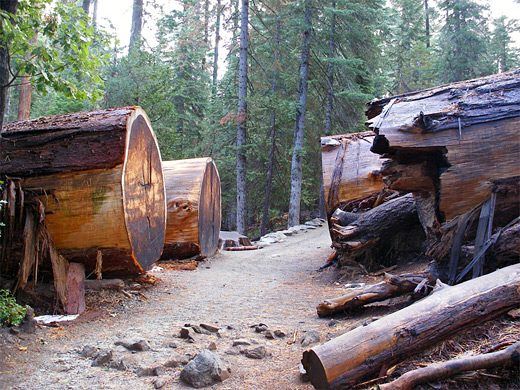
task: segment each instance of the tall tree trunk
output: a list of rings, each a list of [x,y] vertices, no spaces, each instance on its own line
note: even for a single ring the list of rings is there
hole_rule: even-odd
[[[204,3],[204,37],[203,41],[204,41],[205,54],[202,59],[202,69],[204,72],[204,70],[206,66],[206,53],[208,52],[209,46],[209,0],[205,0]]]
[[[82,8],[85,13],[88,17],[89,14],[89,12],[91,1],[91,0],[83,0],[82,4]]]
[[[7,93],[11,82],[10,71],[10,63],[9,52],[10,42],[0,39],[0,129],[2,129],[7,100]],[[0,1],[0,10],[14,14],[16,13],[18,2],[18,0],[6,0],[4,1]],[[2,22],[0,19],[0,31],[3,31],[4,27]]]
[[[326,112],[325,135],[327,136],[331,134],[332,118],[333,104],[334,92],[333,88],[334,76],[334,67],[335,47],[335,14],[336,2],[332,0],[331,8],[332,6],[332,12],[330,26],[329,53],[328,71],[327,80],[327,99]]]
[[[289,207],[288,224],[289,227],[298,225],[300,221],[300,207],[301,197],[302,175],[303,146],[304,136],[304,131],[307,97],[310,49],[311,17],[311,9],[310,11],[311,0],[305,0],[304,21],[304,30],[302,40],[302,49],[298,93],[296,115],[296,120],[294,134],[291,174],[291,190]]]
[[[213,65],[212,88],[212,92],[215,97],[217,89],[218,69],[218,57],[219,53],[220,31],[220,19],[222,10],[221,4],[221,0],[217,0],[216,12],[215,35],[215,41],[214,52]]]
[[[265,235],[268,221],[268,213],[269,209],[274,165],[274,158],[276,143],[276,113],[274,107],[271,114],[270,131],[270,137],[271,143],[270,147],[269,162],[267,177],[266,194],[264,205],[261,227],[261,235]],[[275,98],[277,93],[277,88],[279,72],[278,68],[279,56],[280,34],[280,19],[276,15],[275,45],[274,56],[274,66],[272,86],[272,97]]]
[[[92,24],[94,27],[95,30],[97,23],[98,5],[98,0],[92,0],[93,4],[93,11],[92,20]]]
[[[129,47],[129,52],[141,49],[140,48],[141,34],[142,29],[143,9],[143,0],[134,0],[133,5],[132,19],[130,40]]]
[[[32,96],[32,91],[31,76],[24,74],[21,78],[19,93],[18,113],[17,120],[24,120],[29,119],[30,115],[31,104]],[[36,31],[34,36],[29,41],[31,45],[35,45],[37,41],[38,31]],[[25,54],[25,61],[30,61],[30,53]]]
[[[237,185],[237,231],[241,234],[247,235],[246,213],[247,215],[246,200],[246,152],[245,148],[247,141],[247,104],[246,100],[247,96],[247,67],[248,45],[248,18],[249,0],[242,0],[241,15],[240,40],[239,75],[238,98],[237,140],[237,163],[236,167]]]
[[[333,60],[335,56],[336,45],[335,40],[335,18],[336,0],[331,2],[332,12],[330,25],[329,56],[327,80],[327,94],[326,113],[325,136],[331,135],[333,106],[334,92],[333,86],[334,80],[334,64]],[[323,175],[322,175],[321,179],[319,199],[319,214],[321,218],[326,219],[326,205],[324,192]]]
[[[425,27],[426,43],[426,47],[429,48],[430,46],[430,28],[429,11],[428,0],[424,0],[425,8]]]

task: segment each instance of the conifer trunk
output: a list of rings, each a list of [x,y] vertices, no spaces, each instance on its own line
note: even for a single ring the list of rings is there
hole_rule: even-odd
[[[133,5],[132,19],[131,32],[129,47],[129,51],[139,50],[140,48],[141,32],[142,28],[143,6],[143,0],[134,0]]]
[[[237,231],[241,234],[247,235],[247,228],[246,217],[247,213],[246,202],[246,152],[245,148],[247,141],[247,104],[246,100],[247,96],[247,67],[248,45],[248,18],[249,0],[242,0],[241,15],[240,40],[239,74],[238,97],[237,134],[237,163],[236,167],[237,185]]]
[[[213,91],[213,95],[215,95],[217,90],[218,68],[219,42],[220,42],[220,28],[221,6],[221,0],[217,0],[216,12],[215,35],[215,40],[213,66],[212,85]]]
[[[267,177],[266,196],[264,204],[263,215],[261,226],[261,235],[265,235],[268,221],[268,214],[272,184],[272,180],[274,165],[274,156],[276,144],[276,115],[274,107],[271,114],[271,124],[270,137],[271,143],[270,147],[269,162]],[[274,61],[275,64],[273,73],[272,90],[272,94],[273,98],[276,97],[279,71],[278,70],[280,35],[280,20],[278,16],[276,18],[275,42]]]
[[[306,0],[304,14],[304,30],[302,40],[302,48],[299,83],[296,114],[296,120],[294,134],[291,174],[291,189],[288,219],[288,227],[298,225],[300,221],[300,207],[301,197],[302,175],[303,147],[305,118],[307,99],[310,47],[311,19],[310,0]]]

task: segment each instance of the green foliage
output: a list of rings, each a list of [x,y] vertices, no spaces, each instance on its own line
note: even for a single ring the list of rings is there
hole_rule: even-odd
[[[43,94],[47,94],[50,88],[71,98],[78,99],[88,99],[94,102],[102,96],[102,92],[99,88],[102,84],[98,71],[103,62],[103,55],[91,53],[90,48],[94,35],[93,29],[89,26],[81,8],[73,3],[65,2],[55,2],[51,0],[39,0],[35,1],[21,0],[15,16],[1,11],[0,16],[2,28],[0,32],[0,40],[10,42],[11,70],[14,80],[18,75],[26,74],[32,76],[31,80],[37,91]],[[37,33],[37,43],[31,41]]]
[[[12,297],[10,295],[9,291],[5,290],[0,290],[0,326],[4,327],[9,326],[14,326],[19,325],[24,318],[27,310],[27,306],[22,306],[16,303],[16,300]]]

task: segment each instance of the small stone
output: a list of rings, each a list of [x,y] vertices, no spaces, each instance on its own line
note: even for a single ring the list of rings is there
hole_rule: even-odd
[[[274,334],[275,336],[280,338],[284,338],[286,335],[283,331],[279,330],[275,330]]]
[[[129,369],[130,367],[136,363],[136,361],[134,358],[130,356],[131,357],[126,357],[122,358],[117,361],[113,361],[110,363],[110,367],[121,371],[125,371]]]
[[[337,325],[340,322],[336,321],[338,320],[332,319],[330,321],[329,319],[328,325],[329,327],[333,327]]]
[[[238,348],[236,347],[228,349],[224,352],[225,354],[235,356],[240,354],[241,352],[242,351]]]
[[[268,339],[274,339],[274,335],[272,331],[268,330],[266,330],[264,334],[264,336]]]
[[[215,342],[211,342],[208,347],[208,348],[210,351],[214,351],[218,348],[217,347]]]
[[[80,355],[86,358],[93,357],[98,351],[98,349],[92,346],[88,345],[87,345],[83,347],[80,353]]]
[[[146,340],[121,340],[114,343],[117,346],[122,346],[128,350],[131,351],[147,351],[151,349],[151,348],[149,344]]]
[[[245,339],[235,339],[237,340],[233,340],[232,346],[239,346],[243,345],[246,346],[250,346],[251,344],[251,342]]]
[[[37,322],[34,318],[34,309],[29,306],[27,306],[27,308],[26,313],[22,322],[20,326],[20,328],[23,332],[31,334],[35,332],[37,324]]]
[[[190,329],[188,327],[185,327],[181,328],[179,335],[180,338],[187,339],[190,337]]]
[[[166,382],[166,379],[164,378],[158,378],[153,382],[154,386],[155,389],[159,389],[165,386]]]
[[[265,324],[262,323],[254,326],[255,330],[256,333],[260,333],[266,331],[268,328],[269,327]]]
[[[137,370],[137,374],[139,377],[154,376],[155,376],[154,372],[155,368],[149,367],[141,367]]]
[[[180,360],[181,364],[184,365],[188,364],[195,356],[195,355],[190,354],[186,354],[182,356]]]
[[[158,366],[153,369],[153,375],[158,376],[164,375],[166,372],[166,368],[163,366]]]
[[[170,348],[174,348],[173,349],[177,348],[181,345],[180,343],[176,341],[173,341],[168,344],[169,349]]]
[[[163,365],[168,368],[174,368],[179,367],[182,363],[181,364],[181,359],[179,356],[175,356],[166,361]]]
[[[12,327],[9,329],[9,333],[13,334],[14,335],[19,335],[21,332],[19,328]]]
[[[200,334],[205,334],[207,335],[212,334],[209,331],[197,325],[192,325],[190,326],[194,331],[195,333]]]
[[[308,330],[305,335],[303,339],[301,341],[301,345],[304,349],[305,348],[320,341],[320,337],[319,333],[315,330]]]
[[[216,333],[221,329],[218,327],[207,324],[202,324],[204,323],[200,324],[200,327],[207,330],[208,331],[212,333]]]
[[[181,371],[180,378],[185,382],[196,388],[206,387],[225,380],[230,377],[230,370],[224,364],[218,355],[213,354],[210,350],[203,350],[192,360],[187,364],[185,368]]]
[[[111,361],[113,356],[113,353],[111,349],[108,349],[100,351],[95,355],[94,361],[92,363],[92,367],[97,367],[102,366]]]
[[[267,351],[265,347],[263,346],[258,346],[258,347],[247,349],[243,351],[244,355],[249,358],[254,359],[262,359],[267,356]]]

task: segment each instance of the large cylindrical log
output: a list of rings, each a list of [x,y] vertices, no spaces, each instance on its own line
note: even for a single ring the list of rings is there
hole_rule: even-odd
[[[437,342],[443,340],[464,329],[495,317],[511,308],[517,307],[520,303],[520,263],[496,271],[490,274],[453,286],[446,287],[406,308],[387,316],[364,327],[360,327],[318,346],[304,352],[303,363],[312,384],[318,389],[341,388],[350,388],[370,376],[377,377],[383,366],[390,367],[400,361],[431,346]]]
[[[167,205],[167,222],[164,248],[161,259],[181,259],[196,256],[206,257],[213,256],[216,252],[218,243],[221,221],[221,191],[219,174],[212,158],[195,158],[191,159],[163,162],[163,171],[166,189]]]
[[[22,188],[38,193],[45,207],[46,224],[56,248],[67,260],[85,264],[88,273],[94,269],[98,258],[102,257],[102,270],[136,273],[149,269],[154,262],[159,259],[163,247],[166,221],[166,200],[161,159],[156,138],[146,113],[138,106],[119,109],[62,115],[17,122],[7,125],[0,138],[0,157],[5,163],[0,168],[2,174],[23,177]]]

